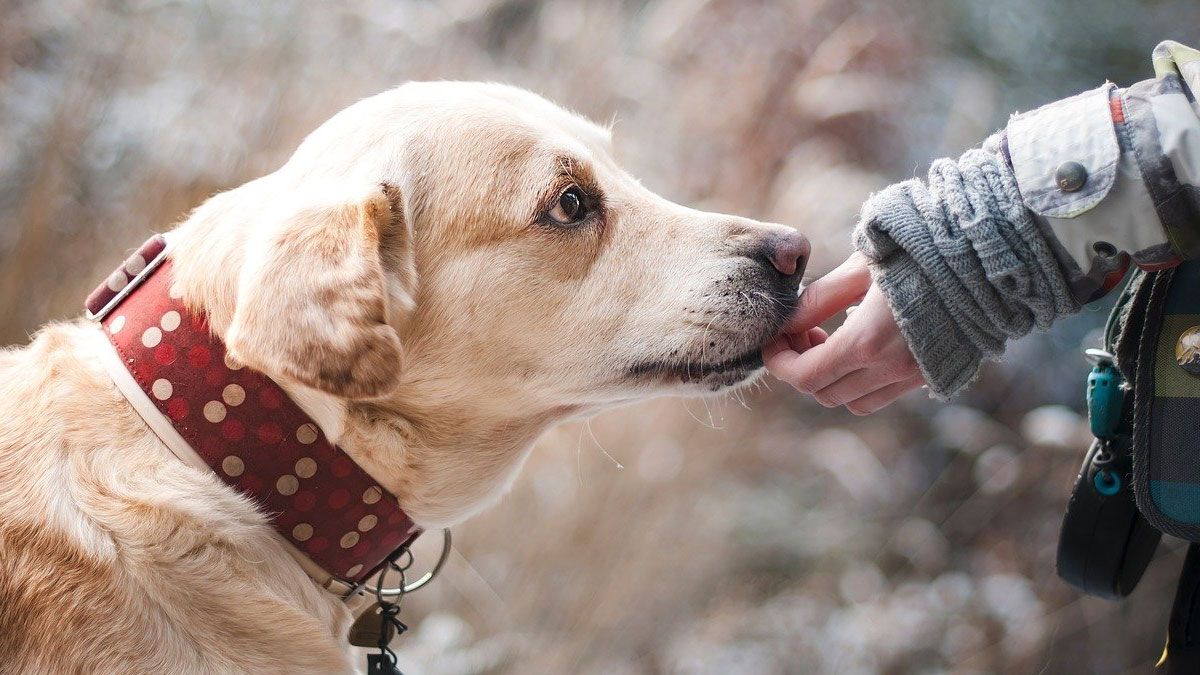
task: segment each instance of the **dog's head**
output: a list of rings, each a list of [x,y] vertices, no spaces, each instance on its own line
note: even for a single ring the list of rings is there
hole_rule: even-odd
[[[748,381],[761,369],[759,350],[792,311],[809,247],[804,238],[788,227],[689,209],[655,195],[618,167],[611,154],[609,132],[526,91],[495,84],[415,83],[366,99],[341,112],[311,134],[281,170],[208,201],[187,224],[198,232],[188,260],[177,261],[177,267],[238,360],[278,378],[348,399],[434,410],[441,406],[465,416],[502,420],[585,411],[661,393],[707,393]]]
[[[793,308],[809,245],[791,228],[684,208],[652,193],[619,168],[611,155],[609,132],[526,91],[493,84],[421,83],[408,85],[365,100],[340,113],[311,135],[282,170],[215,199],[205,210],[238,210],[220,220],[240,224],[237,281],[228,316],[216,317],[229,328],[225,337],[234,356],[269,373],[348,399],[386,396],[402,383],[452,379],[484,395],[494,388],[523,391],[530,402],[590,406],[666,392],[707,392],[744,382],[760,368],[759,350]]]

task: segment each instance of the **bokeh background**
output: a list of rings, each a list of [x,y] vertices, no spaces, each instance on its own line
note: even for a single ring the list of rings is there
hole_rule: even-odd
[[[0,0],[0,339],[18,344],[46,320],[77,316],[84,293],[128,250],[211,195],[276,168],[310,129],[356,99],[409,79],[495,79],[525,86],[614,127],[621,161],[650,187],[677,201],[796,225],[815,243],[814,274],[831,267],[848,252],[848,232],[862,199],[886,183],[922,173],[930,160],[976,143],[1018,111],[1112,80],[1125,85],[1150,76],[1149,51],[1160,38],[1200,44],[1200,6],[1192,0],[914,0],[408,1],[297,3],[178,0]],[[456,531],[456,551],[444,579],[407,601],[406,618],[415,628],[396,642],[406,674],[538,673],[1145,673],[1158,655],[1183,546],[1168,540],[1134,596],[1120,604],[1082,597],[1055,577],[1054,552],[1061,513],[1088,438],[1081,412],[1084,367],[1078,348],[1101,323],[1104,310],[1092,308],[1046,334],[1024,339],[954,405],[938,405],[917,394],[867,420],[821,408],[775,383],[720,400],[660,400],[557,429],[543,438],[510,497]]]

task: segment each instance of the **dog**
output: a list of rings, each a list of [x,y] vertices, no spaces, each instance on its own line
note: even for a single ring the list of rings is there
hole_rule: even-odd
[[[315,130],[278,171],[209,198],[170,232],[171,294],[200,316],[236,362],[268,376],[422,528],[442,528],[462,521],[496,501],[513,481],[538,434],[561,421],[654,396],[710,394],[751,381],[761,373],[760,347],[777,333],[793,309],[810,245],[794,228],[684,208],[652,193],[617,165],[610,148],[610,131],[526,91],[497,83],[410,83],[351,105]],[[317,585],[275,534],[268,515],[208,470],[182,463],[136,412],[102,364],[110,345],[96,323],[80,320],[44,326],[27,346],[0,352],[0,673],[354,673],[357,660],[345,637],[353,617],[342,598]]]

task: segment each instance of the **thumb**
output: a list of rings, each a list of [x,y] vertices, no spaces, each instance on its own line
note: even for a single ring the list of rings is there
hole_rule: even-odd
[[[865,256],[860,253],[855,252],[837,268],[807,286],[799,297],[797,307],[784,330],[788,333],[800,332],[817,326],[838,312],[861,300],[871,285],[872,281]]]

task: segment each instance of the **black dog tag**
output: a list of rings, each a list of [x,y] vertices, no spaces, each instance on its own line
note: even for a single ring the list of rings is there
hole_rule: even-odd
[[[389,653],[371,654],[367,656],[367,675],[404,675],[396,668],[394,656]]]
[[[380,600],[367,609],[351,626],[348,638],[351,645],[367,648],[378,648],[380,653],[367,655],[367,675],[403,675],[396,667],[396,656],[389,647],[390,643],[395,636],[406,631],[408,627],[398,619],[399,605]]]

